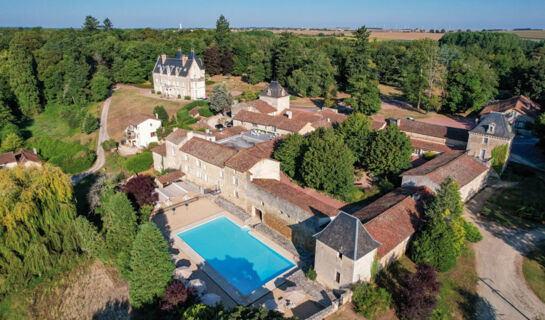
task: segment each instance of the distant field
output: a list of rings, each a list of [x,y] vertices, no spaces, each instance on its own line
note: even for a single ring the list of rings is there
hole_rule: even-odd
[[[511,33],[518,35],[520,38],[532,40],[545,40],[545,30],[518,30],[514,31],[506,31],[504,32]]]
[[[371,38],[379,40],[415,40],[428,38],[430,39],[437,40],[441,38],[443,34],[437,33],[422,32],[406,31],[401,31],[397,30],[393,31],[387,30],[379,31],[375,30],[371,30]],[[352,30],[317,30],[295,29],[280,29],[276,30],[269,30],[275,33],[289,32],[300,35],[317,36],[320,34],[327,35],[337,35],[343,38],[348,38],[352,36]],[[341,36],[342,33],[345,36]]]

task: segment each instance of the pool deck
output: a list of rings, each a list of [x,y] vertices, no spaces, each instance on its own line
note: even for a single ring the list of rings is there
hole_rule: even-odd
[[[222,276],[204,259],[192,248],[183,241],[178,235],[183,232],[213,220],[219,217],[225,216],[239,227],[245,226],[238,218],[225,211],[216,214],[208,217],[195,223],[185,226],[176,230],[171,233],[171,241],[180,249],[205,272],[238,304],[247,306],[278,287],[286,281],[284,277],[292,272],[296,267],[298,263],[298,258],[271,241],[254,229],[250,229],[249,234],[265,244],[291,262],[294,266],[263,285],[259,288],[247,295],[244,295]]]
[[[205,281],[207,288],[207,292],[219,295],[222,303],[225,307],[234,307],[240,304],[247,304],[249,300],[238,302],[232,297],[237,290],[212,268],[212,272],[204,267],[203,260],[197,253],[186,244],[177,236],[181,232],[211,220],[222,215],[227,217],[239,226],[244,226],[243,220],[226,208],[222,208],[216,204],[214,198],[203,197],[198,200],[187,205],[176,208],[172,211],[154,215],[152,219],[158,226],[165,237],[170,240],[171,252],[177,267],[184,266],[189,267],[192,271],[191,279],[199,279]],[[302,319],[322,309],[330,303],[328,295],[318,283],[308,280],[300,268],[295,267],[272,280],[272,285],[268,287],[262,287],[258,294],[250,295],[253,301],[249,303],[251,307],[262,307],[265,302],[270,300],[281,301],[290,290],[301,290],[306,294],[306,299],[294,306],[281,310],[287,317],[296,316]],[[293,250],[282,247],[283,243],[274,241],[274,237],[269,236],[252,228],[250,234],[295,264],[299,261]],[[233,288],[233,292],[227,292],[224,288],[229,286]],[[216,275],[212,275],[215,271]]]

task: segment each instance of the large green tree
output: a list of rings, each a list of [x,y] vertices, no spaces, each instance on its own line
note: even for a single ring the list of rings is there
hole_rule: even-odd
[[[283,139],[279,141],[281,142],[278,147],[274,152],[273,156],[276,160],[280,161],[280,166],[281,170],[289,176],[293,178],[299,179],[298,173],[300,172],[301,165],[303,156],[305,151],[306,151],[305,138],[301,135],[297,133],[289,134]]]
[[[368,115],[376,114],[380,110],[381,106],[380,92],[378,88],[378,81],[377,81],[362,74],[351,78],[350,77],[347,92],[352,96],[344,101],[353,108],[355,112],[359,112]]]
[[[99,20],[92,16],[89,15],[85,17],[85,19],[84,23],[82,27],[82,31],[86,32],[90,32],[98,30],[99,24],[100,24]]]
[[[229,21],[227,20],[223,14],[217,19],[216,24],[216,28],[214,36],[217,44],[221,52],[222,51],[226,49],[229,49],[230,45],[230,34],[231,30],[229,25]]]
[[[487,63],[472,56],[464,60],[453,61],[449,66],[446,87],[446,97],[445,106],[448,111],[452,112],[479,111],[487,101],[493,100],[497,93],[498,78],[495,72]]]
[[[143,305],[153,303],[155,299],[161,297],[172,278],[172,273],[174,269],[174,265],[171,260],[171,256],[168,251],[169,247],[168,244],[157,227],[153,222],[147,222],[141,225],[130,252],[131,261],[130,265],[131,270],[129,279],[130,287],[129,297],[132,305],[137,308]]]
[[[227,89],[225,83],[223,84],[214,86],[211,93],[210,98],[210,109],[217,113],[222,111],[227,108],[231,107],[233,102],[233,98],[231,94]]]
[[[405,133],[401,132],[397,126],[390,124],[386,129],[375,132],[371,135],[369,147],[367,155],[362,162],[364,168],[378,175],[396,175],[405,170],[411,167],[411,157],[413,150],[409,137]]]
[[[370,121],[363,113],[353,113],[342,123],[339,126],[337,130],[339,137],[343,139],[345,143],[351,150],[356,160],[356,164],[360,167],[363,163],[368,151],[371,133],[370,130]]]
[[[342,195],[352,187],[354,182],[354,157],[349,149],[342,140],[337,138],[332,128],[326,129],[321,128],[311,134],[308,140],[308,148],[304,155],[301,168],[301,174],[303,180],[307,186],[338,195]]]

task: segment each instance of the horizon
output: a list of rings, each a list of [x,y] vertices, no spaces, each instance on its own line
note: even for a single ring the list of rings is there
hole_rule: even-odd
[[[389,0],[380,2],[341,0],[334,5],[324,1],[305,1],[294,3],[283,0],[278,0],[274,5],[253,2],[246,0],[235,0],[228,4],[216,0],[210,1],[205,5],[198,3],[182,3],[171,0],[165,0],[159,3],[151,3],[141,0],[125,1],[114,1],[98,0],[93,2],[62,0],[27,0],[3,5],[0,14],[1,27],[28,28],[36,27],[57,29],[68,28],[81,28],[86,15],[92,15],[102,22],[106,17],[111,20],[116,28],[123,29],[177,29],[181,23],[184,29],[210,29],[215,27],[216,19],[223,13],[233,29],[250,28],[308,29],[355,28],[365,25],[369,28],[401,30],[405,29],[486,30],[545,29],[545,21],[542,17],[545,12],[545,2],[535,0],[513,3],[506,0],[485,0],[475,3],[469,0],[454,2],[423,0],[414,3],[409,3],[399,0]]]

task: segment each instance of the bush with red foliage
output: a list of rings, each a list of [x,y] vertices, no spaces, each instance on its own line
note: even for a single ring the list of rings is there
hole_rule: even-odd
[[[195,289],[188,287],[183,283],[179,281],[175,280],[165,290],[164,295],[160,302],[160,310],[173,316],[181,316],[186,308],[198,302],[198,298]],[[180,317],[177,317],[178,320]]]
[[[154,206],[158,199],[158,194],[154,191],[155,187],[153,178],[147,175],[139,175],[134,177],[121,186],[121,190],[127,194],[127,196],[132,202],[137,204],[139,208],[145,205],[150,205]]]
[[[426,319],[431,316],[435,308],[439,291],[441,286],[437,279],[437,273],[432,265],[425,263],[417,264],[417,269],[415,273],[408,273],[402,281],[402,285],[399,302],[399,312],[402,319]]]

